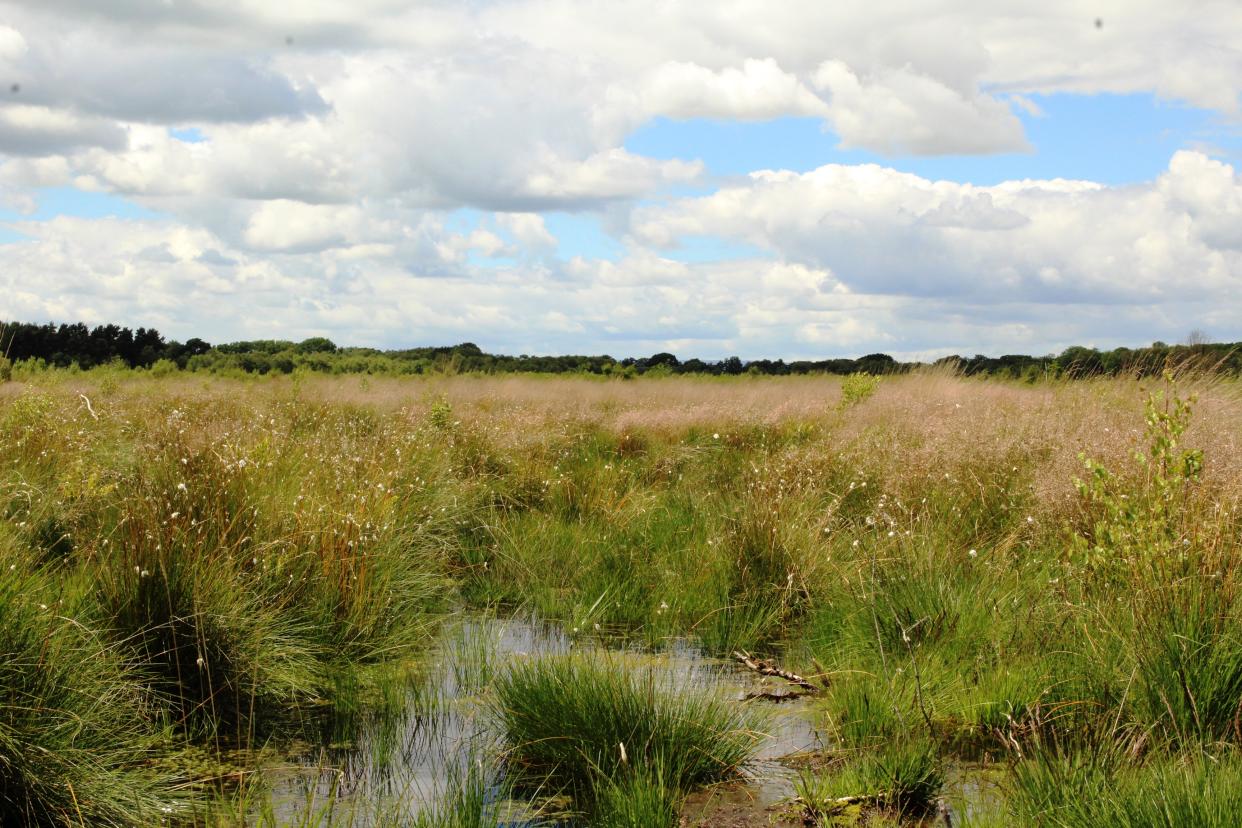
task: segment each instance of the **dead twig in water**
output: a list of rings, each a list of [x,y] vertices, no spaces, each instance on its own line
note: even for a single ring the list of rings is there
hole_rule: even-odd
[[[749,669],[763,676],[778,677],[802,689],[808,693],[818,693],[818,688],[808,680],[794,673],[782,669],[773,662],[766,659],[757,659],[744,651],[735,651],[733,655],[738,661]]]

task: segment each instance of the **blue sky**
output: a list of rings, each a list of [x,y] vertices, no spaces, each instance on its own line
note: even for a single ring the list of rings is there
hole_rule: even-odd
[[[882,7],[789,0],[777,8],[752,0],[717,7],[677,0],[562,10],[554,0],[507,0],[430,12],[375,0],[292,8],[239,0],[229,19],[78,0],[0,0],[0,74],[21,87],[0,102],[0,318],[154,325],[175,338],[330,337],[342,343],[394,347],[467,339],[499,352],[675,351],[685,357],[818,357],[885,351],[903,356],[1054,351],[1072,344],[1116,345],[1179,340],[1195,328],[1217,339],[1242,340],[1242,182],[1242,16],[1225,4],[1189,8],[1144,0],[1083,15],[1077,3],[1049,2],[1036,10],[956,0],[934,9],[912,2]]]
[[[1146,182],[1161,174],[1175,150],[1207,145],[1224,157],[1235,158],[1242,149],[1238,128],[1211,111],[1161,101],[1150,93],[1124,95],[1101,93],[1091,95],[1061,94],[1027,96],[1042,112],[1038,115],[1017,109],[1031,147],[1031,152],[1001,152],[986,155],[886,156],[864,150],[839,149],[839,137],[825,128],[821,119],[788,117],[760,123],[733,122],[701,119],[676,121],[661,117],[639,128],[624,144],[630,151],[659,158],[702,159],[714,175],[744,175],[756,169],[787,169],[805,172],[826,164],[879,164],[928,178],[986,185],[1014,179],[1078,178],[1116,185]]]

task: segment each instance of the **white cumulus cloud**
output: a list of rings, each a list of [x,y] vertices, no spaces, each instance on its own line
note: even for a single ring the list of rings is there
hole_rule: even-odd
[[[1075,181],[1012,181],[989,187],[930,180],[873,165],[829,165],[807,173],[759,172],[746,181],[706,196],[639,210],[633,228],[638,239],[671,248],[684,236],[721,236],[760,245],[786,260],[829,269],[854,293],[942,296],[969,295],[980,301],[1151,303],[1193,296],[1223,298],[1242,288],[1242,221],[1238,221],[1242,183],[1231,166],[1194,152],[1178,152],[1166,172],[1148,186],[1114,187]]]

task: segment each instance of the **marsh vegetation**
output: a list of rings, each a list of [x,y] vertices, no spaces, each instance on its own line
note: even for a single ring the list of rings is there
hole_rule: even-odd
[[[39,825],[471,825],[524,824],[676,825],[690,793],[754,776],[765,737],[791,714],[820,735],[813,747],[787,759],[786,803],[754,818],[840,824],[915,824],[946,810],[956,825],[1234,825],[1242,773],[1242,603],[1239,599],[1242,397],[1235,382],[1197,378],[1008,383],[930,372],[878,379],[673,377],[632,381],[531,377],[225,379],[109,368],[41,372],[0,386],[0,822]],[[722,661],[738,649],[769,656],[817,685],[792,714],[762,698],[742,701]],[[488,631],[514,617],[537,619],[556,646],[499,645]],[[994,779],[994,794],[957,802],[964,773]],[[728,680],[697,681],[686,652]]]

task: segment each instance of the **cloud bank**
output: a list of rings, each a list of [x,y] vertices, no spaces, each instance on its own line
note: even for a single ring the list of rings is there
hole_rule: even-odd
[[[1122,188],[1081,180],[1010,181],[989,187],[920,178],[881,164],[756,171],[741,180],[719,180],[697,157],[651,158],[626,149],[626,137],[655,118],[751,123],[792,116],[819,120],[827,143],[895,158],[1035,152],[1020,115],[1034,109],[1026,95],[1151,93],[1166,102],[1212,110],[1223,125],[1242,118],[1242,18],[1233,2],[1106,4],[1086,19],[1078,3],[900,4],[601,2],[510,0],[478,4],[382,1],[277,4],[259,1],[42,0],[0,3],[0,190],[5,203],[29,213],[46,187],[68,188],[128,199],[156,217],[136,220],[63,216],[10,221],[14,240],[0,246],[0,317],[140,321],[184,337],[329,335],[348,343],[394,345],[473,339],[497,350],[607,351],[622,354],[672,348],[690,355],[805,356],[885,350],[906,355],[980,349],[1041,351],[1073,342],[1142,342],[1165,330],[1195,327],[1242,338],[1242,320],[1229,308],[1242,278],[1242,197],[1235,167],[1200,151],[1178,151],[1156,180]],[[611,233],[620,255],[570,256],[550,216],[581,216]],[[721,253],[707,258],[684,255],[703,240]]]

